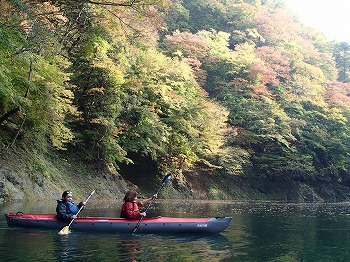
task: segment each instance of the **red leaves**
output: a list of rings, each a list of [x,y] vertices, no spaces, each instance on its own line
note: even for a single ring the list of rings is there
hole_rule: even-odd
[[[332,102],[337,103],[344,103],[350,106],[350,83],[344,83],[337,81],[333,81],[325,83],[326,92],[324,96]]]

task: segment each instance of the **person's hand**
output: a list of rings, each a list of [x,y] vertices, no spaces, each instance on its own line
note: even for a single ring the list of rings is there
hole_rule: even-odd
[[[86,204],[85,200],[83,203],[82,201],[82,205],[85,206]]]
[[[146,212],[144,212],[140,213],[141,216],[145,217],[146,216]]]
[[[157,194],[154,194],[151,199],[154,200],[156,197],[157,199]]]
[[[76,219],[77,217],[77,215],[72,215],[71,217],[72,219]]]

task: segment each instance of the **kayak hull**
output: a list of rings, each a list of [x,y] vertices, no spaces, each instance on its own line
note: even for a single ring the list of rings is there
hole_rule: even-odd
[[[233,217],[196,218],[183,218],[161,217],[155,217],[153,218],[144,218],[137,229],[137,233],[149,233],[153,234],[172,233],[195,233],[199,234],[218,233],[226,229]],[[70,230],[89,231],[117,233],[132,233],[140,220],[129,220],[122,218],[85,216],[87,217],[77,217],[69,227]],[[5,214],[6,219],[9,227],[23,227],[40,228],[60,230],[64,227],[68,225],[68,222],[61,221],[57,219],[56,215],[50,214],[23,214],[21,211],[15,214],[11,213]]]

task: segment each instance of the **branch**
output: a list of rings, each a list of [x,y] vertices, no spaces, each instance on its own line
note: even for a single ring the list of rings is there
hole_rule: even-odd
[[[128,27],[132,30],[137,33],[138,37],[141,33],[141,31],[135,28],[129,24],[124,22],[122,18],[121,18],[116,14],[110,10],[105,7],[103,7],[105,10],[114,16],[119,20],[122,27],[123,28],[124,28],[123,24],[124,25]],[[125,29],[124,32],[126,33]]]
[[[133,0],[128,3],[121,3],[107,2],[103,2],[91,1],[87,1],[88,3],[100,5],[118,6],[133,6],[133,5],[138,3],[142,3],[142,1],[140,0]]]
[[[16,108],[15,108],[7,112],[1,117],[0,118],[0,124],[6,120],[11,116],[18,112],[19,111],[19,107],[18,107]]]

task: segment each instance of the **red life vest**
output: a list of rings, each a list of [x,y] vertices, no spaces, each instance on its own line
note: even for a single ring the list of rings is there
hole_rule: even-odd
[[[121,218],[134,219],[138,219],[141,217],[139,209],[140,206],[142,206],[141,202],[125,202],[122,206],[120,216]]]

